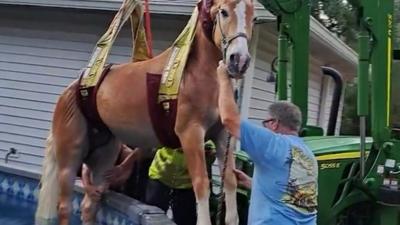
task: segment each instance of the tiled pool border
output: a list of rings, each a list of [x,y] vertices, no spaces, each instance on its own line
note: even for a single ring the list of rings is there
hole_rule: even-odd
[[[136,200],[115,192],[110,191],[103,197],[101,208],[97,215],[97,223],[103,225],[173,225],[175,224],[165,215],[163,211],[158,208],[144,204]],[[0,193],[4,193],[29,202],[36,203],[37,201],[39,174],[31,171],[27,171],[20,169],[8,167],[0,165]],[[75,185],[75,192],[72,203],[73,208],[73,212],[76,216],[80,214],[79,206],[83,196],[83,190],[81,185],[78,181]]]

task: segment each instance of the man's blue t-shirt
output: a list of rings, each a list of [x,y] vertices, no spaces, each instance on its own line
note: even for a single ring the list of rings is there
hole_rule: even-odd
[[[301,138],[296,136],[277,134],[264,127],[258,126],[247,121],[242,121],[240,127],[240,140],[243,151],[246,151],[254,163],[254,171],[250,204],[248,225],[316,225],[317,199],[317,177],[318,169],[317,162],[311,150],[306,146]]]

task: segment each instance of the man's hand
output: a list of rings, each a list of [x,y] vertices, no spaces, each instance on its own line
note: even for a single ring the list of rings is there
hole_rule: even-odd
[[[238,181],[238,184],[241,186],[243,186],[248,189],[251,189],[252,180],[251,177],[250,177],[243,172],[239,170],[235,169],[234,168],[234,172]]]
[[[99,201],[103,193],[103,190],[93,185],[85,185],[84,188],[85,192],[91,199],[95,201]]]
[[[114,187],[117,187],[123,185],[131,175],[131,169],[128,169],[120,165],[119,165],[117,166],[116,166],[112,169],[109,170],[104,173],[104,177],[105,177],[107,183]]]
[[[115,167],[109,170],[104,173],[104,177],[108,183],[112,184],[113,183],[123,174],[123,168],[120,166],[115,166]]]
[[[219,60],[219,65],[217,69],[217,74],[219,82],[223,81],[224,80],[228,80],[229,82],[229,75],[227,71],[227,65],[221,60],[220,62]]]

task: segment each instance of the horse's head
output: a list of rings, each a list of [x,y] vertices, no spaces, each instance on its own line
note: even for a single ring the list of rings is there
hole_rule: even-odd
[[[250,57],[248,41],[250,40],[252,34],[254,11],[253,0],[203,0],[203,6],[209,7],[209,18],[212,22],[212,33],[209,35],[222,52],[224,61],[228,68],[228,73],[235,78],[240,78],[246,71],[249,65]],[[204,19],[204,7],[203,9],[203,21]],[[211,32],[211,27],[208,28]]]

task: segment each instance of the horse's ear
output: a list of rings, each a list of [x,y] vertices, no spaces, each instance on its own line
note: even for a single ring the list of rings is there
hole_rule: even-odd
[[[215,4],[213,3],[217,0],[200,0],[199,2],[198,0],[197,6],[199,11],[206,10],[206,11],[210,11],[211,7]]]
[[[213,20],[214,20],[217,13],[218,13],[219,7],[217,4],[215,4],[211,7],[210,12],[210,16],[212,19]]]
[[[199,0],[197,4],[198,10],[200,14],[203,18],[204,19],[209,19],[211,18],[210,13],[212,7],[214,2],[214,0]]]
[[[206,36],[211,40],[212,40],[213,24],[213,18],[211,14],[211,9],[213,5],[214,1],[215,0],[200,0],[197,5],[201,21],[203,30]]]

